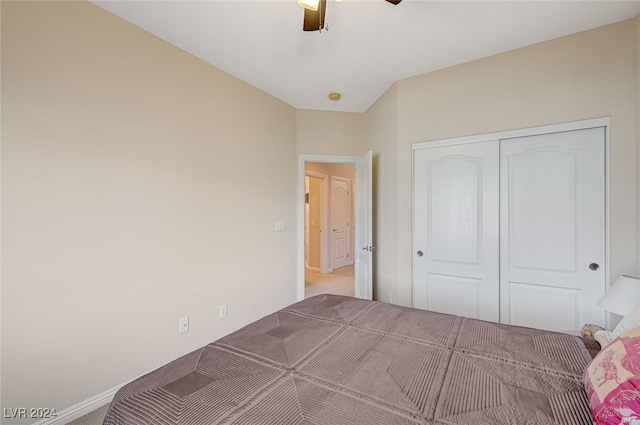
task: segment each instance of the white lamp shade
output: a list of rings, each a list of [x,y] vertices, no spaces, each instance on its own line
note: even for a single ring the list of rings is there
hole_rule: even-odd
[[[319,6],[320,0],[298,0],[297,3],[304,8],[314,11],[317,11]]]
[[[640,276],[622,275],[611,285],[609,289],[597,302],[598,305],[613,313],[625,316],[640,304]]]

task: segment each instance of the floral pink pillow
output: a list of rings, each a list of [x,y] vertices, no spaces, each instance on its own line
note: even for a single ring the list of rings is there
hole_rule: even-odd
[[[583,378],[594,420],[597,425],[640,424],[640,328],[635,328],[619,336],[600,351],[586,369]]]

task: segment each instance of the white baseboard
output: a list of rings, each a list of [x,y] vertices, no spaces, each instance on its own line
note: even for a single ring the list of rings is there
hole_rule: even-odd
[[[111,402],[119,389],[138,378],[147,374],[143,374],[117,386],[107,390],[99,394],[65,409],[57,412],[56,418],[44,419],[33,424],[34,425],[65,425],[70,422],[95,410],[98,409]]]
[[[34,425],[64,425],[101,407],[111,402],[115,394],[124,384],[110,389],[102,393],[88,399],[63,410],[57,412],[56,418],[44,419],[35,423]]]
[[[317,267],[311,267],[307,266],[307,270],[310,271],[318,273],[321,273],[321,269]]]

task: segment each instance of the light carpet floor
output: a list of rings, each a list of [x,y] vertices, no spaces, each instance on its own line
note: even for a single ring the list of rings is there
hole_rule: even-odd
[[[335,270],[331,273],[327,274],[307,270],[305,274],[305,299],[319,294],[332,294],[350,296],[354,297],[354,266],[350,265]]]

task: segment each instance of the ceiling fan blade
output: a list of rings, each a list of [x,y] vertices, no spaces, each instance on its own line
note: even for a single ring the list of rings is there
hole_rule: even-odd
[[[388,2],[395,5],[397,5],[403,0],[385,0]]]
[[[327,1],[325,0],[320,0],[319,6],[317,11],[313,11],[305,8],[304,12],[303,31],[318,31],[325,28],[325,20]]]

